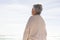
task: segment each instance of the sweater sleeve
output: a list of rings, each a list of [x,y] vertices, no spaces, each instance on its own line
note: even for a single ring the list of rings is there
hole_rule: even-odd
[[[30,25],[31,17],[30,17],[26,26],[23,37],[23,40],[29,40],[29,35],[30,37],[29,33],[30,35],[30,26],[29,28]]]
[[[23,40],[37,40],[38,39],[36,35],[38,35],[37,32],[38,32],[38,28],[36,24],[37,23],[37,19],[39,18],[31,17],[30,17],[26,26],[23,38]]]

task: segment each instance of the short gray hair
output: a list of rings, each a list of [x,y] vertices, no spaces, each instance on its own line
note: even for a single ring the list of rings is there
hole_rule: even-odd
[[[34,6],[33,4],[33,8],[38,12],[39,15],[41,13],[42,9],[42,5],[40,4],[36,4]]]

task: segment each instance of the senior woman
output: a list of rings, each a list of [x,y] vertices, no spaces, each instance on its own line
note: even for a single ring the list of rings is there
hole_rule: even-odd
[[[29,19],[24,32],[23,39],[24,40],[46,40],[47,33],[46,30],[46,26],[44,21],[40,14],[41,14],[42,10],[42,5],[40,4],[37,4],[33,5],[32,11],[32,15]]]

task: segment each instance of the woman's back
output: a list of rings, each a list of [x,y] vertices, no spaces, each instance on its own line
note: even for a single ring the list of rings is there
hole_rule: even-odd
[[[46,40],[46,35],[47,33],[46,32],[45,23],[43,19],[40,15],[33,15],[35,16],[31,16],[27,24],[24,35],[26,36],[27,35],[29,37],[26,39],[37,40]],[[28,34],[25,33],[27,32]],[[25,39],[24,38],[24,40],[25,40]]]

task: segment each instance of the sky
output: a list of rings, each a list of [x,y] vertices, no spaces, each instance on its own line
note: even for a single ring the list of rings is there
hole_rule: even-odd
[[[21,40],[23,36],[23,34],[26,24],[28,20],[31,15],[31,11],[33,4],[35,4],[39,3],[43,5],[43,10],[41,15],[44,19],[46,23],[46,27],[48,35],[48,38],[51,36],[60,36],[60,30],[59,32],[60,28],[60,0],[25,0],[27,1],[23,0],[0,0],[0,35],[11,35],[15,36],[19,39]],[[51,40],[51,39],[47,39],[50,40]],[[53,40],[55,40],[54,38]]]

